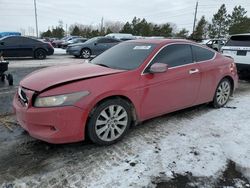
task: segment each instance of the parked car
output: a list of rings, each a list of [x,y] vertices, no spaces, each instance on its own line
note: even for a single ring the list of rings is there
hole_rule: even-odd
[[[83,43],[87,41],[89,39],[85,38],[75,38],[64,42],[61,44],[61,48],[66,49],[68,45],[79,43]]]
[[[109,37],[118,39],[123,41],[132,40],[136,39],[136,37],[131,34],[125,33],[111,33],[109,34],[108,34],[104,37]]]
[[[53,47],[57,48],[61,48],[62,47],[62,43],[67,42],[69,40],[71,40],[75,38],[79,38],[81,36],[66,36],[61,39],[55,40],[52,41],[52,43]]]
[[[241,79],[250,79],[250,33],[248,33],[244,34],[232,35],[229,39],[225,45],[222,49],[222,53],[227,56],[231,56],[235,61],[237,67],[238,73]]]
[[[4,57],[28,57],[30,56],[35,58],[36,59],[45,59],[47,55],[51,55],[54,53],[54,49],[52,45],[49,43],[40,41],[36,39],[32,39],[27,37],[19,36],[8,36],[0,39],[0,51],[2,51]]]
[[[235,65],[233,59],[224,56],[208,48],[186,40],[160,39],[152,40],[136,40],[123,42],[106,51],[88,63],[49,68],[38,71],[29,75],[22,80],[13,102],[17,119],[23,128],[28,131],[31,136],[52,143],[66,143],[84,140],[87,134],[95,144],[106,145],[113,144],[122,138],[129,128],[132,122],[140,122],[164,114],[203,103],[211,102],[215,108],[223,107],[237,86],[238,78]]]
[[[216,51],[220,51],[223,46],[225,45],[226,41],[226,39],[208,39],[201,42],[201,44],[203,44],[215,50]]]
[[[102,53],[106,50],[118,44],[118,43],[122,41],[114,38],[106,37],[95,37],[91,39],[90,39],[83,43],[80,43],[69,45],[66,50],[67,53],[76,57],[81,57],[85,59],[87,59],[91,57],[92,56],[96,56]]]
[[[7,36],[21,36],[21,33],[19,32],[0,32],[0,38]]]

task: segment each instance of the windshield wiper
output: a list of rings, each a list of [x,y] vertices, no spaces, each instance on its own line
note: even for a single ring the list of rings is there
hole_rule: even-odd
[[[97,65],[105,67],[110,68],[108,65],[102,64],[95,64]]]

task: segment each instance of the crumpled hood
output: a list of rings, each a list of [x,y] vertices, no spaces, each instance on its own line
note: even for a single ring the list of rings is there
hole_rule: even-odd
[[[36,71],[26,76],[20,83],[21,86],[28,89],[35,91],[42,91],[50,87],[64,83],[73,81],[78,80],[101,76],[111,74],[122,72],[124,72],[124,70],[122,70],[112,69],[89,63],[80,63],[82,64],[77,64],[62,66],[56,66]]]

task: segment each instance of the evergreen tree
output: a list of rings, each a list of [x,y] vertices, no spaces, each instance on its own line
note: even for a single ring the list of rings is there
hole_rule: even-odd
[[[57,26],[57,27],[52,29],[52,35],[53,37],[62,38],[64,35],[64,29],[61,27]]]
[[[169,23],[165,23],[167,24],[163,24],[161,27],[160,32],[161,30],[160,36],[168,37],[172,37],[173,36],[172,31],[173,33],[173,28],[171,27]]]
[[[232,34],[250,33],[250,18],[243,18],[245,19],[241,20],[241,22],[236,23],[231,26],[230,25],[229,32],[230,36]]]
[[[123,29],[119,32],[124,33],[131,33],[132,35],[133,31],[131,24],[129,22],[125,22],[127,23],[123,26]]]
[[[71,33],[69,34],[73,35],[80,36],[81,34],[79,27],[76,25],[75,25]]]
[[[236,34],[240,33],[249,32],[249,20],[247,18],[246,14],[247,12],[243,7],[239,6],[235,6],[233,11],[231,15],[228,15],[229,19],[229,34]]]
[[[191,34],[191,38],[196,41],[201,41],[204,37],[205,39],[206,31],[207,21],[205,20],[205,16],[203,15],[199,21],[195,29],[194,33]]]
[[[184,39],[188,38],[188,35],[189,31],[184,28],[177,33],[175,35],[176,38],[186,38]]]
[[[228,23],[227,12],[225,4],[222,4],[217,13],[213,15],[212,22],[209,27],[209,36],[212,38],[216,37],[220,37],[225,36],[228,32]]]
[[[52,33],[50,29],[49,29],[45,32],[41,33],[41,36],[42,38],[47,37],[52,37]]]

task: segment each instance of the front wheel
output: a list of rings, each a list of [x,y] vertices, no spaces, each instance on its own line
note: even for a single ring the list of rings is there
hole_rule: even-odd
[[[129,128],[129,127],[131,123],[131,113],[130,106],[126,101],[119,99],[112,99],[114,100],[109,100],[104,102],[100,105],[96,107],[94,111],[92,116],[89,121],[88,126],[88,134],[91,140],[95,143],[99,145],[109,145],[114,143],[120,140],[125,134]]]
[[[89,49],[85,48],[86,49],[82,49],[81,53],[81,57],[85,59],[89,59],[91,56],[91,51]]]
[[[35,51],[34,54],[35,59],[45,59],[46,58],[46,54],[45,50],[41,49],[39,49]]]
[[[217,87],[214,97],[213,101],[213,105],[215,108],[219,108],[224,106],[228,101],[230,97],[232,89],[232,85],[228,79],[226,78],[225,78],[221,80]]]
[[[1,76],[1,81],[4,82],[5,80],[5,75],[3,73]]]

